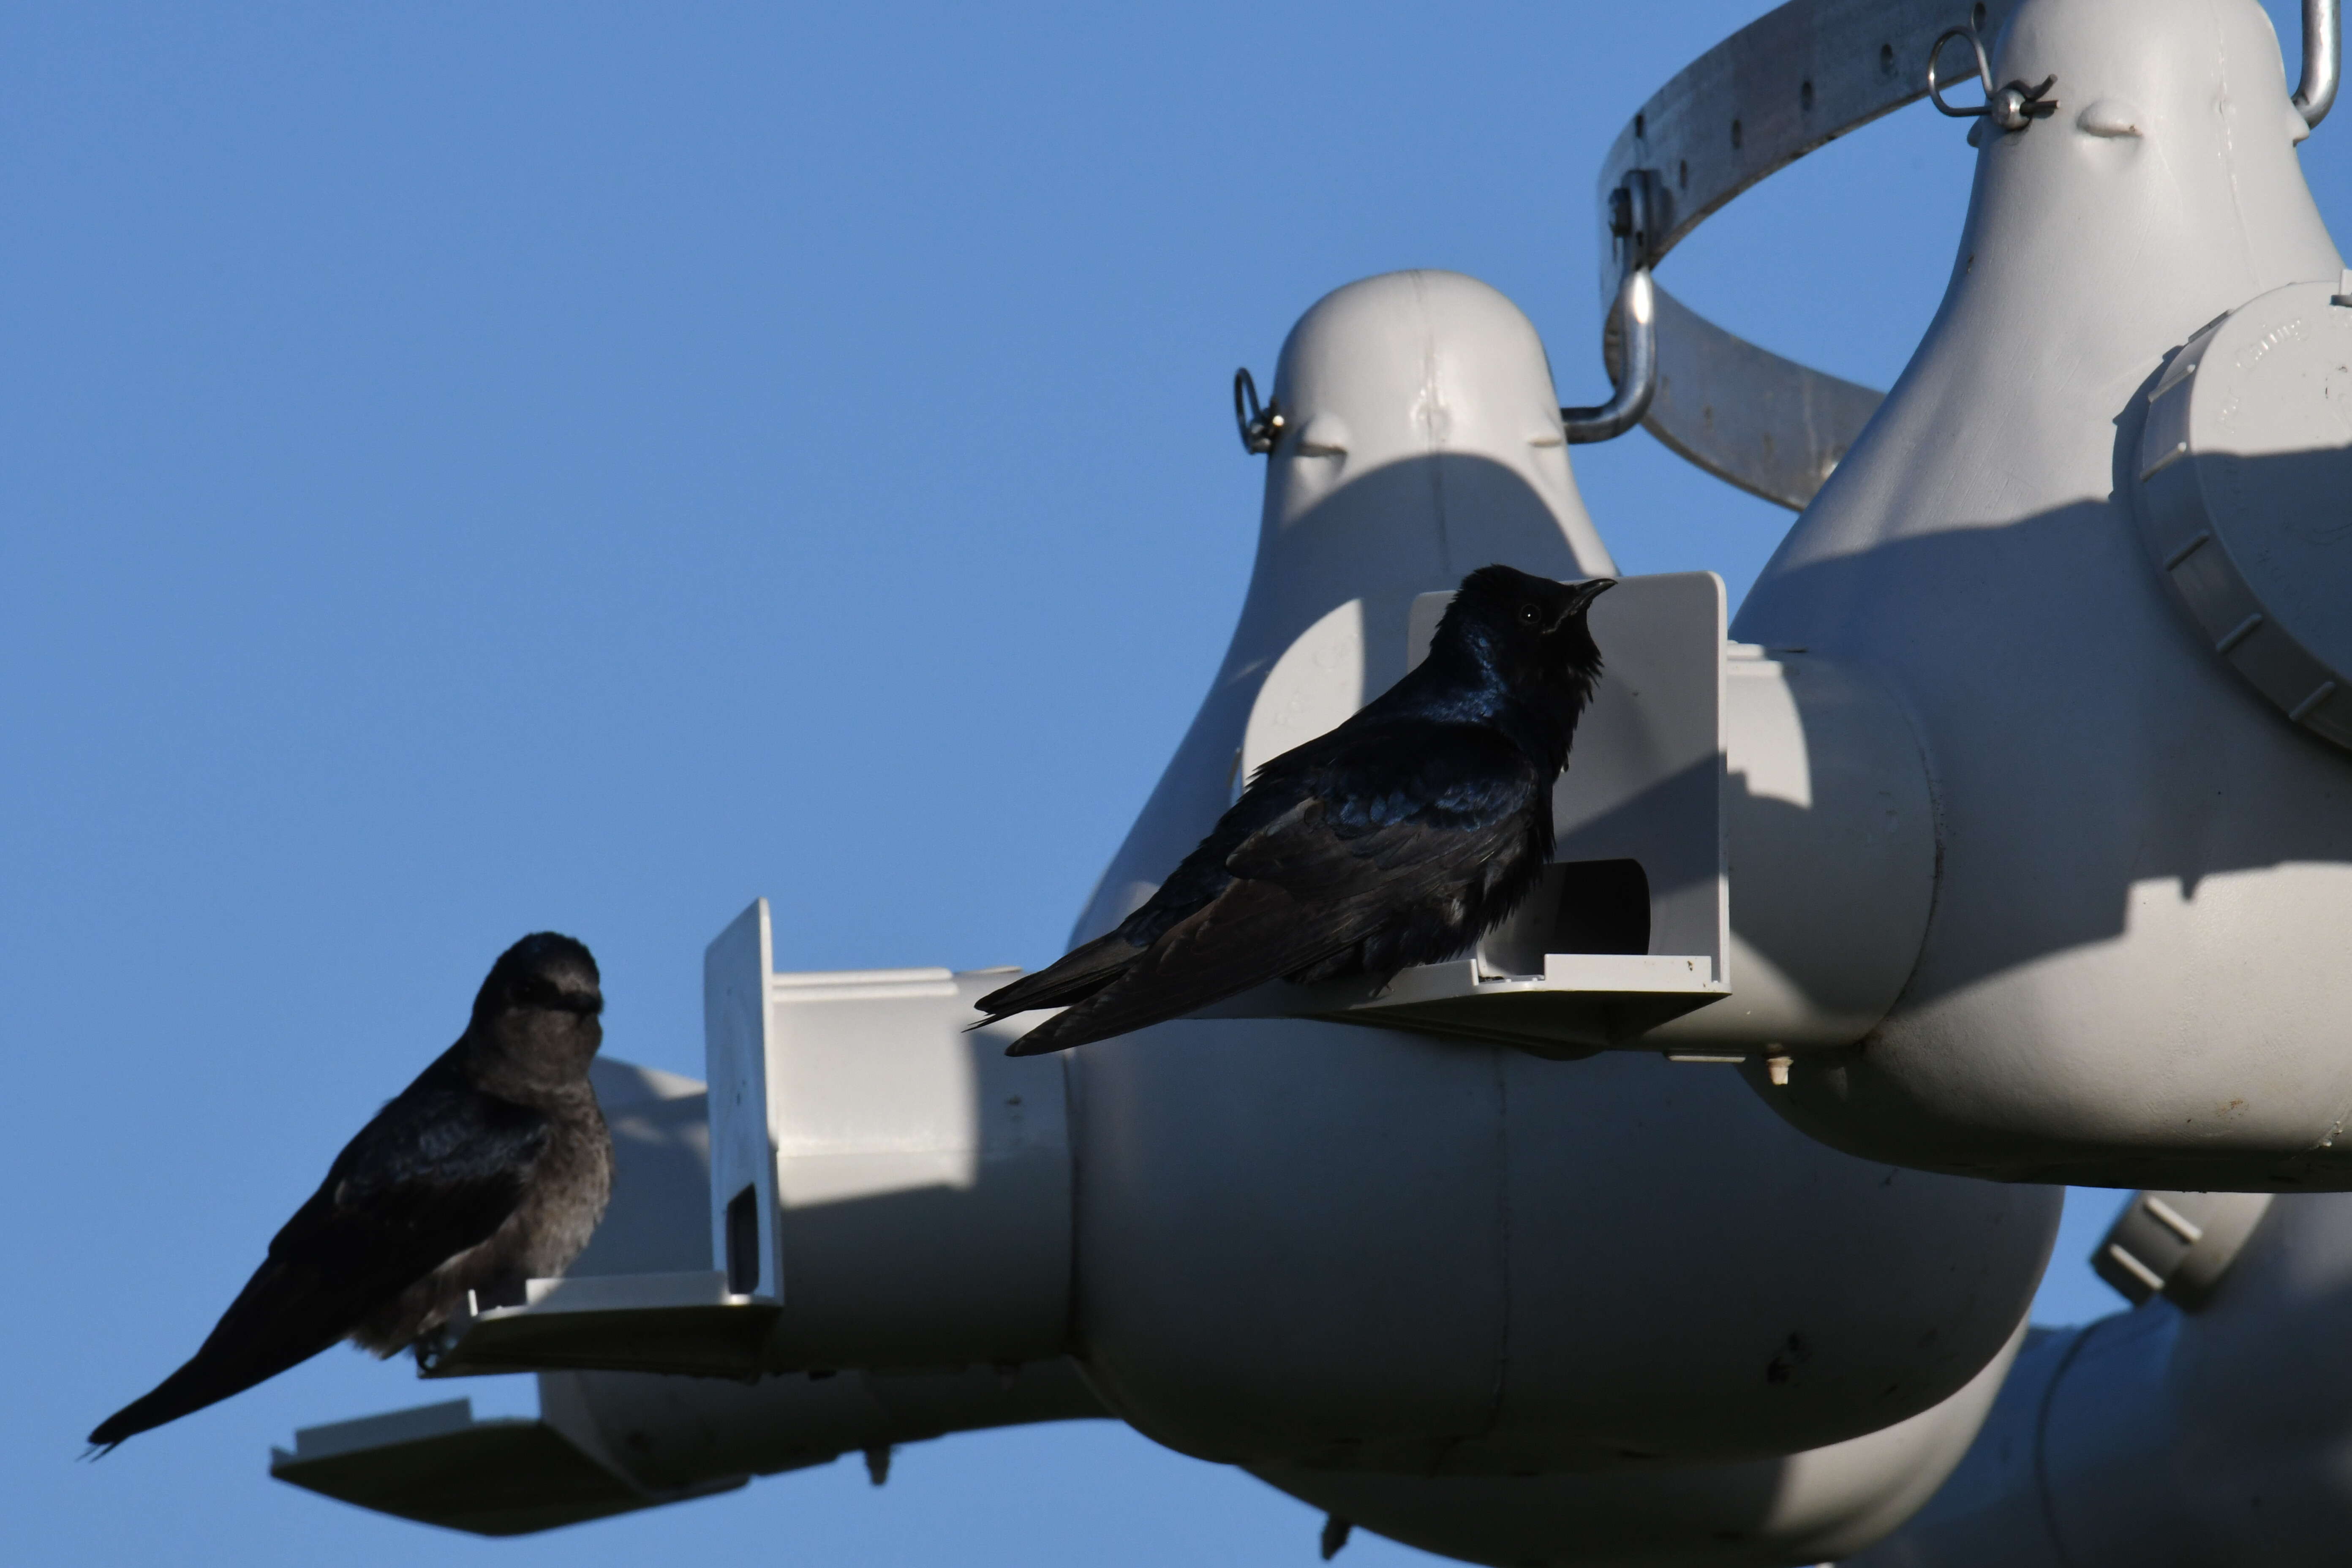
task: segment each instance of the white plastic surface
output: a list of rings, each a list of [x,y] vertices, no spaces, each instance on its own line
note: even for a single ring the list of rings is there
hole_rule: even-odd
[[[523,1305],[487,1310],[451,1326],[457,1342],[436,1360],[426,1375],[438,1378],[563,1368],[625,1371],[753,1379],[762,1372],[779,1305],[771,1298],[731,1292],[724,1271],[593,1276],[529,1280]]]
[[[2057,79],[2058,115],[1986,140],[1948,293],[1925,341],[1867,431],[1793,529],[1742,606],[1733,635],[1771,647],[1801,646],[1880,684],[1914,720],[1933,785],[1941,836],[1938,885],[1919,960],[1892,1013],[1854,1049],[1800,1058],[1774,1103],[1843,1148],[1909,1164],[2015,1178],[2182,1189],[2314,1187],[2352,1183],[2352,1054],[2342,1048],[2352,989],[2352,761],[2292,724],[2222,662],[2151,563],[2134,510],[2142,419],[2165,358],[2221,314],[2288,284],[2342,275],[2295,159],[2300,131],[2268,20],[2252,0],[2026,0],[1993,47],[1994,80]]]
[[[773,1023],[768,999],[772,963],[772,919],[766,900],[761,899],[746,909],[706,949],[703,992],[709,1110],[709,1184],[706,1195],[711,1237],[709,1258],[755,1293],[780,1297],[784,1275],[776,1211],[774,1109],[768,1072]],[[729,1205],[748,1190],[758,1220],[750,1257],[742,1256],[741,1237],[730,1247]]]
[[[2338,745],[2352,749],[2352,275],[2274,289],[2232,311],[2179,350],[2153,391],[2138,451],[2139,510],[2152,552],[2200,632],[2227,662],[2290,719]]]
[[[1008,1058],[1003,1049],[1020,1031],[1012,1024],[966,1034],[975,999],[1010,978],[1002,970],[960,974],[940,969],[736,975],[759,950],[746,938],[767,922],[762,900],[712,945],[707,984],[722,988],[706,1010],[723,1024],[709,1036],[710,1082],[735,1087],[713,1100],[711,1206],[719,1257],[725,1257],[728,1202],[748,1184],[767,1196],[758,1214],[760,1252],[783,1305],[767,1351],[771,1369],[936,1367],[1031,1361],[1060,1354],[1068,1320],[1071,1178],[1062,1067],[1057,1058]],[[744,1026],[730,999],[754,987],[764,1000],[757,1027]]]
[[[1904,711],[1879,684],[1860,671],[1809,651],[1734,645],[1726,666],[1727,774],[1725,810],[1730,896],[1729,997],[1654,1029],[1637,1043],[1654,1048],[1800,1054],[1846,1046],[1864,1037],[1895,1003],[1916,964],[1934,900],[1938,847],[1934,803],[1917,737]]]
[[[2159,1192],[2144,1191],[2135,1194],[2101,1241],[2091,1260],[2095,1273],[2136,1307],[2160,1295],[2186,1311],[2198,1311],[2208,1304],[2242,1247],[2277,1198],[2268,1194]]]
[[[1535,1563],[1604,1565],[1654,1564],[1697,1568],[1813,1563],[1842,1556],[1877,1540],[1928,1499],[1962,1459],[1968,1441],[1993,1404],[2026,1331],[2021,1322],[2006,1348],[1968,1384],[1933,1410],[1849,1441],[1782,1457],[1734,1464],[1622,1469],[1601,1474],[1444,1479],[1361,1476],[1286,1468],[1259,1471],[1270,1482],[1369,1529],[1429,1551],[1505,1568]]]
[[[1470,571],[1497,561],[1559,579],[1617,574],[1574,486],[1544,349],[1524,315],[1497,291],[1455,272],[1394,273],[1349,285],[1318,300],[1290,334],[1272,389],[1291,421],[1267,461],[1265,507],[1256,563],[1233,641],[1201,711],[1076,926],[1076,941],[1104,932],[1141,904],[1232,802],[1250,766],[1347,715],[1402,675],[1412,602],[1420,594],[1453,590]]]
[[[2344,1562],[2352,1527],[2352,1194],[2278,1194],[2192,1312],[2163,1298],[2079,1328],[2041,1332],[2021,1357],[1978,1441],[1937,1497],[1902,1531],[1856,1561],[1864,1568],[2321,1568]]]
[[[1365,689],[1366,657],[1363,601],[1352,598],[1322,616],[1286,648],[1267,674],[1249,714],[1233,784],[1236,800],[1248,781],[1268,761],[1339,726],[1378,693]]]
[[[1834,1153],[1790,1131],[1728,1070],[1619,1050],[1572,1062],[1396,1030],[1289,1017],[1206,1017],[1171,1023],[1068,1053],[1077,1184],[1076,1336],[1092,1382],[1121,1415],[1184,1452],[1242,1463],[1428,1477],[1745,1462],[1834,1445],[1919,1415],[1956,1451],[1976,1415],[1957,1394],[2003,1350],[2037,1279],[2057,1212],[2051,1192],[1922,1176]],[[1564,481],[1539,489],[1549,396],[1535,336],[1507,301],[1468,279],[1428,273],[1366,280],[1318,302],[1286,342],[1276,394],[1302,429],[1271,454],[1258,562],[1226,664],[1075,935],[1097,935],[1142,900],[1226,808],[1263,689],[1325,664],[1291,649],[1363,648],[1360,678],[1335,655],[1325,712],[1391,685],[1404,669],[1415,604],[1491,560],[1563,579],[1609,571]],[[1848,1027],[1906,973],[1933,853],[1916,742],[1853,682],[1806,684],[1772,674],[1751,681],[1779,709],[1741,768],[1785,808],[1802,798],[1822,827],[1759,822],[1810,850],[1788,863],[1832,889],[1893,876],[1904,898],[1828,1028]],[[1690,657],[1696,698],[1671,717],[1698,738],[1687,753],[1645,755],[1601,723],[1580,738],[1568,790],[1617,788],[1570,812],[1569,837],[1591,844],[1661,780],[1696,779],[1700,809],[1688,835],[1659,847],[1665,893],[1719,878],[1725,649],[1714,580],[1697,576],[1700,636],[1674,645]],[[1908,826],[1878,847],[1848,833],[1888,757]],[[1849,1499],[1850,1520],[1908,1496],[1892,1485]],[[1812,1008],[1814,994],[1787,981],[1772,1008]],[[1758,949],[1797,959],[1803,942],[1757,934]],[[1811,887],[1780,894],[1777,908],[1805,911]],[[1735,842],[1731,921],[1741,921]]]
[[[1730,1069],[1619,1050],[1560,1063],[1515,1050],[1296,1018],[1173,1022],[1072,1053],[1079,1168],[1077,1331],[1091,1380],[1115,1410],[1157,1439],[1203,1458],[1407,1475],[1496,1475],[1739,1461],[1843,1442],[1941,1405],[1978,1374],[2007,1342],[2038,1280],[2057,1215],[2057,1192],[1920,1174],[1840,1156],[1783,1124]]]

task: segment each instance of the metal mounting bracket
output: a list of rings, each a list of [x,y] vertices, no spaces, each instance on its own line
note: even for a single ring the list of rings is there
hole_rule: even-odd
[[[2331,110],[2340,84],[2341,46],[2340,0],[2304,0],[2302,11],[2303,58],[2299,83],[2292,100],[2308,126],[2315,128]]]

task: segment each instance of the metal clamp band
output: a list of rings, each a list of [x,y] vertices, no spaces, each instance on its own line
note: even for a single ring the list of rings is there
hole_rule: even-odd
[[[1603,160],[1598,182],[1602,222],[1601,289],[1612,303],[1622,286],[1621,250],[1611,222],[1615,194],[1638,172],[1650,176],[1645,260],[1653,268],[1707,216],[1748,187],[1830,141],[1926,95],[1930,48],[1952,26],[1991,37],[2010,18],[2019,0],[1790,0],[1726,39],[1678,72],[1633,115]],[[1654,290],[1657,390],[1641,423],[1675,452],[1737,487],[1796,510],[1808,504],[1883,399],[1882,394],[1778,356],[1720,329],[1659,288]],[[2332,107],[2341,68],[2339,0],[2304,0],[2305,65],[2294,105],[2313,125]]]

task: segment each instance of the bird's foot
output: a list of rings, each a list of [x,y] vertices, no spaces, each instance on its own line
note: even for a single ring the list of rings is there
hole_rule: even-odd
[[[446,1325],[421,1334],[409,1347],[420,1375],[432,1373],[456,1345],[457,1335]]]

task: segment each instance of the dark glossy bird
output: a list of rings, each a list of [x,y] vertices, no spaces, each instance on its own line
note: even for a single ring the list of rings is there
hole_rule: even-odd
[[[1236,803],[1151,898],[1111,932],[978,1001],[986,1023],[1032,1009],[1065,1008],[1009,1047],[1014,1056],[1068,1048],[1180,1016],[1279,976],[1304,983],[1362,974],[1383,984],[1402,968],[1459,955],[1511,912],[1535,888],[1554,845],[1550,795],[1603,663],[1587,626],[1588,607],[1613,579],[1561,584],[1495,564],[1469,574],[1446,611],[1424,661],[1339,727],[1265,763]]]
[[[467,1310],[469,1290],[481,1306],[520,1301],[525,1279],[558,1275],[587,1243],[610,1194],[613,1145],[587,1074],[602,1041],[600,975],[587,947],[569,937],[544,931],[523,938],[499,958],[479,990],[465,1033],[341,1150],[321,1185],[273,1238],[266,1258],[193,1358],[153,1390],[102,1422],[89,1436],[100,1449],[241,1392],[348,1338],[383,1357],[408,1347]]]

